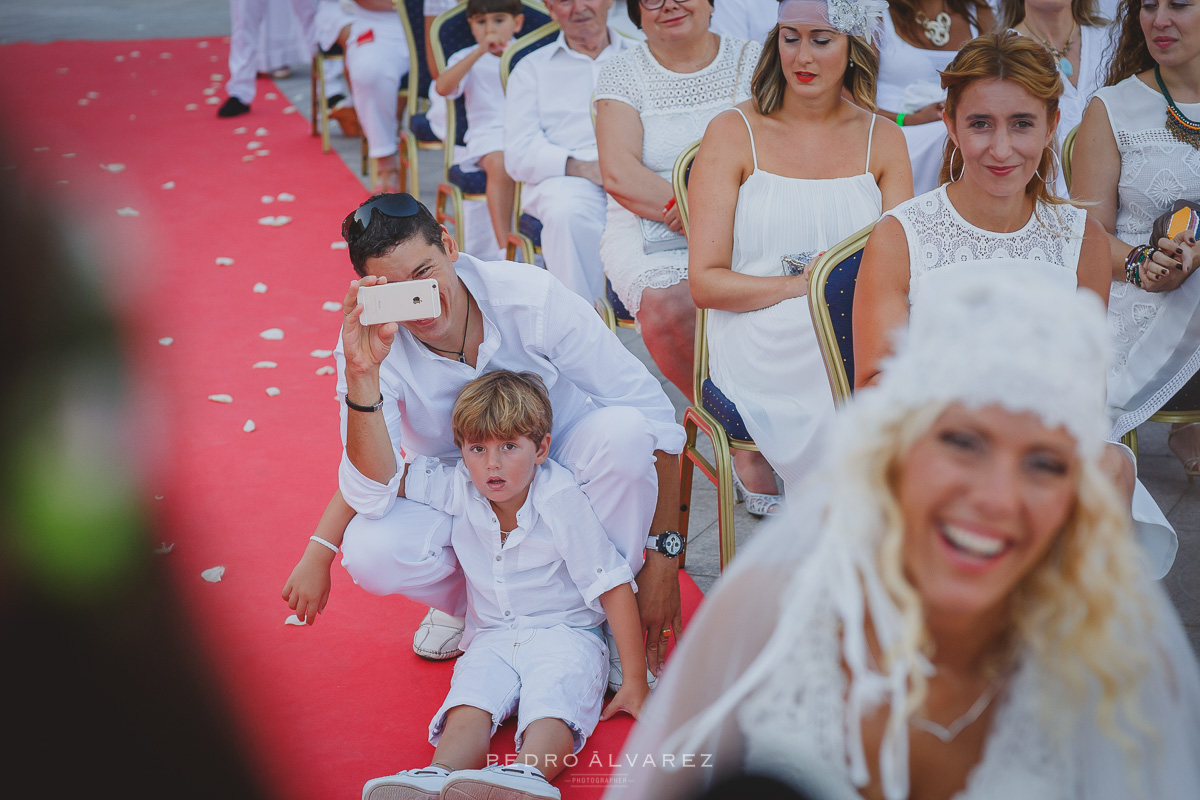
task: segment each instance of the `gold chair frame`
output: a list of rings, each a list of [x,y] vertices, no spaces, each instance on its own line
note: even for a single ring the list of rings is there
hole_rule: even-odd
[[[853,388],[848,377],[833,322],[831,312],[825,298],[825,289],[833,269],[847,258],[864,247],[876,223],[873,222],[835,245],[813,261],[809,278],[808,301],[820,350],[836,406],[840,407],[850,400]]]
[[[310,119],[311,123],[311,135],[321,137],[322,149],[323,153],[329,153],[332,149],[329,121],[329,108],[326,96],[324,61],[329,60],[344,60],[344,54],[330,55],[318,50],[313,55],[310,73],[311,105]]]

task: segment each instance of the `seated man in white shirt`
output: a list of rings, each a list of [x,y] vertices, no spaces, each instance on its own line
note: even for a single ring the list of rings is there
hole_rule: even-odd
[[[504,130],[506,169],[513,179],[525,183],[522,195],[524,210],[542,221],[542,250],[547,269],[572,290],[590,302],[603,295],[604,275],[598,249],[606,215],[606,199],[598,164],[598,153],[589,105],[598,72],[610,56],[636,44],[606,26],[612,0],[546,0],[549,15],[563,27],[557,40],[520,59],[507,82]]]
[[[709,27],[711,31],[724,36],[730,36],[763,43],[766,37],[777,24],[779,12],[779,0],[720,0],[714,7]]]
[[[328,600],[330,567],[338,545],[344,542],[343,564],[361,587],[375,594],[402,593],[454,616],[466,609],[462,574],[449,543],[449,519],[443,514],[413,503],[396,503],[402,463],[418,455],[452,460],[458,457],[450,424],[451,409],[462,386],[484,372],[500,368],[538,373],[547,387],[555,415],[550,457],[573,473],[608,535],[637,578],[642,629],[652,632],[646,643],[647,663],[655,675],[672,631],[677,635],[680,623],[678,576],[678,456],[685,440],[673,408],[658,382],[603,324],[591,307],[541,268],[504,262],[484,262],[459,252],[454,241],[426,209],[409,195],[395,194],[369,200],[347,218],[342,229],[359,280],[352,281],[344,303],[345,319],[337,352],[344,450],[339,473],[340,495],[334,497],[282,594],[299,616],[310,623]],[[437,280],[442,313],[437,318],[368,326],[359,323],[358,287],[428,278]],[[413,648],[427,657],[452,657],[454,653],[421,653],[420,639]]]

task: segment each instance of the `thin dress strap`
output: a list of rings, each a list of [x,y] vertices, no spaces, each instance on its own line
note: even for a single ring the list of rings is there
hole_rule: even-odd
[[[870,173],[870,158],[874,126],[878,115],[873,113],[868,136],[867,153],[865,173]]]
[[[735,106],[733,108],[742,118],[747,128],[750,139],[754,169],[756,172],[758,169],[756,151],[753,134],[750,124],[747,117],[740,109]]]

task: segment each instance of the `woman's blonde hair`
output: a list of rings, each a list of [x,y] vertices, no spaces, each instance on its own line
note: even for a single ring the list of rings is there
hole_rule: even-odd
[[[779,52],[779,39],[780,29],[777,24],[767,37],[761,52],[759,61],[752,77],[751,92],[755,109],[764,116],[772,114],[781,107],[788,88]],[[875,96],[879,62],[878,55],[864,37],[849,36],[849,55],[847,67],[843,79],[843,85],[850,93],[855,103],[871,111],[875,109]]]
[[[1038,688],[1052,697],[1062,693],[1073,708],[1085,707],[1093,680],[1100,693],[1096,704],[1096,724],[1137,764],[1140,754],[1135,739],[1122,730],[1121,719],[1152,736],[1152,729],[1137,709],[1136,701],[1147,655],[1125,645],[1131,633],[1144,628],[1151,616],[1136,587],[1141,559],[1131,534],[1128,509],[1119,504],[1117,488],[1095,460],[1081,459],[1076,502],[1072,514],[1044,557],[1016,587],[1009,606],[1011,623],[1006,652],[1028,652],[1044,669],[1049,682]],[[917,440],[929,430],[949,404],[935,403],[897,414],[870,435],[857,438],[864,444],[847,454],[844,474],[861,476],[861,498],[873,498],[884,533],[877,538],[876,562],[881,580],[902,615],[903,633],[893,650],[883,655],[887,662],[919,663],[918,655],[932,656],[933,647],[925,623],[921,598],[906,574],[903,562],[904,517],[895,493],[900,463]],[[927,679],[921,670],[913,669],[907,716],[919,711],[927,695]]]
[[[1098,0],[1071,0],[1072,19],[1081,26],[1101,26],[1106,25],[1110,22],[1098,12]],[[1014,27],[1025,19],[1026,14],[1025,9],[1025,0],[999,0],[996,31],[1003,31]]]
[[[980,80],[998,79],[1015,82],[1045,105],[1048,122],[1055,118],[1063,88],[1056,63],[1047,49],[1039,42],[1010,31],[998,33],[982,35],[967,43],[941,74],[942,86],[946,89],[945,112],[949,119],[955,119],[958,104],[967,87]],[[1069,200],[1058,198],[1053,189],[1057,176],[1057,138],[1052,136],[1043,152],[1037,168],[1025,189],[1026,195],[1033,195],[1036,201],[1049,204],[1070,204]],[[965,168],[963,157],[951,138],[947,136],[939,182],[943,184],[951,181],[955,173]]]

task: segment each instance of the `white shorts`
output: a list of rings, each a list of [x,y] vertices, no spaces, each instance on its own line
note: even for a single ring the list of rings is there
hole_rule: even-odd
[[[454,707],[465,705],[479,708],[492,715],[491,735],[516,710],[518,717],[516,748],[520,751],[527,726],[538,719],[553,718],[563,720],[573,732],[575,754],[579,752],[598,722],[607,685],[608,668],[608,648],[600,628],[588,630],[558,625],[551,628],[526,628],[479,631],[455,665],[449,693],[430,724],[429,741],[436,746],[444,729],[447,712]]]

